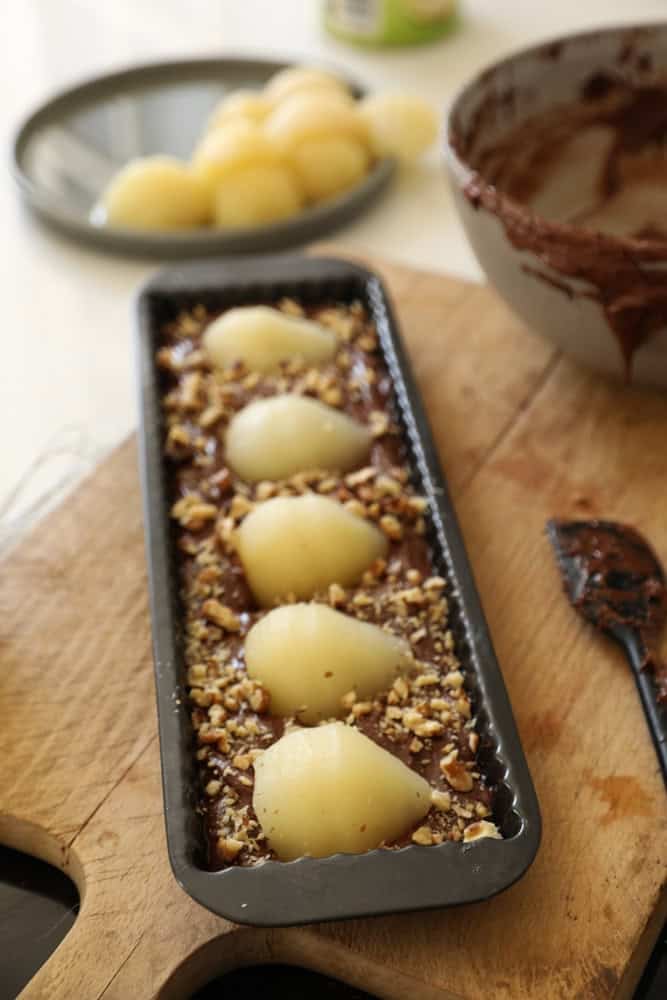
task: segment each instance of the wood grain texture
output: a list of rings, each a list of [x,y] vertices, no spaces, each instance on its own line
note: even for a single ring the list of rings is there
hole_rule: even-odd
[[[380,264],[392,292],[457,506],[543,810],[544,840],[538,859],[522,882],[490,902],[443,912],[277,930],[238,928],[203,910],[178,887],[169,869],[164,838],[139,494],[134,443],[126,443],[10,557],[0,575],[2,753],[0,757],[0,840],[47,858],[71,873],[82,891],[82,911],[72,931],[22,994],[27,998],[181,998],[219,970],[258,961],[286,961],[319,969],[388,998],[586,998],[629,997],[667,909],[667,805],[652,747],[629,673],[616,650],[587,630],[567,608],[543,533],[546,517],[597,514],[631,520],[667,558],[667,524],[660,516],[667,488],[667,398],[608,385],[558,359],[547,345],[523,332],[488,289]]]

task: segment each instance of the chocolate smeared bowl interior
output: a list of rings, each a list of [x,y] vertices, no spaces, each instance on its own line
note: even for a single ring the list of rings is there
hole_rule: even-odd
[[[590,367],[636,382],[667,387],[667,25],[650,25],[577,35],[527,50],[496,64],[468,84],[452,105],[447,132],[447,160],[455,198],[471,243],[490,280],[530,328],[554,341],[559,347]]]

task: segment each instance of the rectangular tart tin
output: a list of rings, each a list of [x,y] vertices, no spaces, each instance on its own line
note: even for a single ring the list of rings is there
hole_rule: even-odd
[[[451,500],[440,469],[437,452],[387,294],[377,274],[343,260],[286,255],[190,263],[162,271],[142,288],[137,302],[140,397],[140,452],[166,830],[169,856],[176,879],[187,893],[211,911],[236,922],[262,926],[283,926],[449,906],[487,899],[514,883],[528,869],[539,847],[541,824],[538,804]],[[198,782],[182,652],[182,628],[177,560],[172,529],[161,403],[162,378],[154,362],[161,324],[199,303],[213,310],[246,304],[274,303],[286,296],[308,303],[362,301],[376,326],[381,350],[394,384],[395,398],[415,488],[429,500],[428,526],[434,569],[446,579],[451,625],[480,735],[479,767],[494,790],[493,817],[505,839],[375,850],[359,855],[340,854],[320,859],[306,857],[290,862],[266,861],[254,867],[233,866],[215,873],[204,868],[205,840],[197,806]]]

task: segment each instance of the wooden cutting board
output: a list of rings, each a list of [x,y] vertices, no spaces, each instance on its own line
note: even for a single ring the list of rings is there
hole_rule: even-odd
[[[25,990],[24,997],[57,1000],[181,998],[221,970],[248,963],[280,961],[319,969],[386,998],[493,998],[497,1000],[629,997],[667,912],[667,799],[631,677],[617,651],[582,625],[566,604],[543,530],[547,516],[602,516],[633,521],[667,560],[667,397],[611,385],[579,370],[522,329],[488,288],[371,261],[388,280],[453,493],[542,807],[545,837],[538,858],[523,881],[488,903],[447,911],[279,930],[238,928],[202,909],[179,888],[170,872],[164,838],[140,503],[134,440],[126,443],[13,553],[0,574],[0,620],[3,639],[0,679],[0,841],[46,858],[70,873],[82,892],[82,908],[74,928]]]

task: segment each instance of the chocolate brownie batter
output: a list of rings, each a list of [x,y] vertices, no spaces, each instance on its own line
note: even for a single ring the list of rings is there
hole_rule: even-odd
[[[404,445],[397,424],[391,380],[379,350],[376,332],[359,302],[349,306],[332,303],[307,311],[308,316],[334,331],[339,345],[332,363],[315,368],[291,360],[276,374],[261,375],[238,366],[213,372],[201,347],[202,333],[215,316],[200,306],[164,324],[157,360],[164,373],[165,450],[171,484],[172,510],[182,583],[185,662],[201,782],[200,808],[206,831],[211,869],[232,863],[251,865],[273,856],[252,808],[253,764],[258,754],[278,739],[293,721],[271,716],[269,692],[246,675],[243,650],[245,634],[262,615],[247,585],[234,543],[236,529],[248,512],[268,498],[314,492],[330,497],[377,524],[389,540],[388,556],[373,563],[356,587],[344,589],[335,582],[315,599],[363,620],[382,625],[409,641],[415,660],[414,670],[371,700],[359,701],[352,691],[341,702],[341,717],[426,777],[433,789],[431,810],[421,823],[387,848],[500,835],[491,820],[492,796],[477,765],[478,737],[471,703],[448,621],[447,583],[433,568],[427,536],[427,503],[411,486]],[[224,432],[231,417],[250,400],[286,391],[309,395],[368,424],[374,440],[366,465],[344,476],[322,471],[297,474],[284,481],[242,482],[225,463]],[[279,305],[287,314],[304,315],[302,307],[287,299]]]

